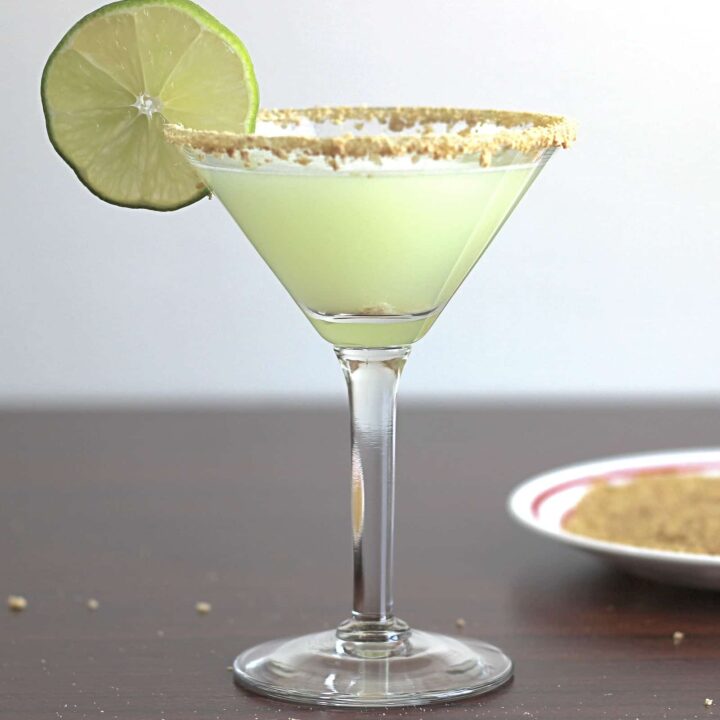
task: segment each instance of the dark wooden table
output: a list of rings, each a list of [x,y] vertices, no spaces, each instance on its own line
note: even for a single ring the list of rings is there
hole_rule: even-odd
[[[345,409],[203,410],[88,412],[7,412],[0,414],[0,593],[26,595],[30,606],[22,613],[0,612],[0,719],[29,720],[48,718],[166,720],[246,718],[250,720],[362,717],[515,718],[520,720],[712,718],[720,711],[720,595],[657,585],[620,574],[592,558],[532,536],[508,520],[503,505],[510,488],[527,476],[557,465],[612,453],[720,444],[720,409],[711,406],[611,405],[401,408],[398,488],[397,605],[402,618],[430,630],[454,632],[457,617],[466,619],[464,633],[497,643],[517,661],[515,682],[491,695],[450,705],[368,712],[316,710],[262,699],[234,688],[227,667],[239,650],[264,639],[330,627],[349,613],[350,591],[348,439]],[[196,601],[210,601],[213,610],[203,617],[195,612]],[[675,647],[671,636],[676,629],[686,633],[686,641]],[[94,613],[85,606],[91,596],[101,604]]]

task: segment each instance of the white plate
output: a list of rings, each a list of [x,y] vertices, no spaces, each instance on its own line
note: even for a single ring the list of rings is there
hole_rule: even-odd
[[[508,501],[508,509],[511,515],[524,526],[544,536],[600,556],[639,576],[673,584],[720,590],[720,556],[647,549],[619,543],[597,540],[570,533],[561,527],[563,518],[573,510],[594,481],[603,478],[612,483],[625,483],[644,473],[671,472],[687,472],[720,479],[720,449],[677,451],[610,458],[555,470],[532,478],[515,489]]]

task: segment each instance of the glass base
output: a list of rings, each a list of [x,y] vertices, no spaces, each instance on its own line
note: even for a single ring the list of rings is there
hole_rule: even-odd
[[[365,650],[357,653],[353,645],[338,639],[336,631],[332,630],[298,637],[271,641],[249,649],[237,657],[233,665],[235,682],[241,687],[272,698],[305,704],[348,707],[377,707],[419,705],[447,701],[481,694],[492,690],[510,680],[513,670],[512,661],[497,648],[480,641],[412,630],[400,647],[396,645],[388,657],[373,657]]]

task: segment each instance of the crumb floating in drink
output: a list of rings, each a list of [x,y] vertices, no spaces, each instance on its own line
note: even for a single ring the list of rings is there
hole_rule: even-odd
[[[669,473],[638,478],[626,484],[618,485],[600,481],[581,499],[574,511],[564,522],[565,529],[573,533],[601,540],[657,549],[690,553],[720,555],[720,479]]]
[[[203,615],[209,614],[213,608],[209,602],[201,601],[196,603],[195,608],[197,613]]]
[[[100,605],[98,600],[94,598],[89,598],[86,603],[87,608],[92,611],[96,611],[99,607]]]
[[[25,597],[18,595],[9,595],[7,599],[7,605],[9,609],[14,612],[20,612],[24,611],[27,607],[28,603]]]
[[[679,631],[675,631],[673,634],[673,641],[674,645],[678,645],[684,641],[685,635],[683,632]]]

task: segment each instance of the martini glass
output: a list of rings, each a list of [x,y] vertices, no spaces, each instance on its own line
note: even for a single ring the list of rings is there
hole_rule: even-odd
[[[484,642],[412,629],[394,613],[393,564],[396,393],[398,380],[413,343],[425,335],[556,148],[574,140],[574,127],[562,117],[526,113],[432,108],[357,108],[260,111],[255,135],[204,132],[167,125],[166,138],[181,148],[322,337],[332,343],[348,383],[351,414],[351,481],[354,584],[352,615],[334,630],[270,641],[242,652],[233,664],[236,683],[263,695],[300,703],[349,707],[417,705],[480,694],[502,685],[512,676],[512,662],[501,650]]]

